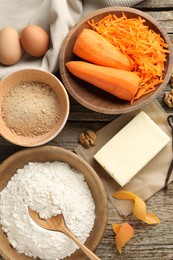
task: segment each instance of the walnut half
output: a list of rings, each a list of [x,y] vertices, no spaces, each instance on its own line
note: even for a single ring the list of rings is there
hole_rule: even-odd
[[[166,91],[168,92],[165,92],[164,101],[171,109],[173,106],[173,88],[170,92]]]
[[[97,140],[97,136],[95,132],[91,130],[87,130],[87,132],[85,133],[81,133],[79,139],[80,144],[87,149],[91,147],[92,146],[96,145]]]

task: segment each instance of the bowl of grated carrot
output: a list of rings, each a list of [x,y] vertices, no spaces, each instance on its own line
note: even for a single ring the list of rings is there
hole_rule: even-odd
[[[59,67],[62,80],[67,90],[72,97],[83,106],[96,112],[107,114],[120,114],[125,113],[139,109],[156,99],[165,87],[169,80],[173,67],[173,53],[171,41],[167,33],[157,21],[148,14],[133,8],[125,7],[109,7],[95,11],[82,19],[70,30],[65,39],[60,50],[59,59]]]

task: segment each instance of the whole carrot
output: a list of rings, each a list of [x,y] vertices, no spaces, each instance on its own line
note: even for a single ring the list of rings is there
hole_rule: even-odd
[[[68,69],[71,73],[79,78],[88,82],[94,85],[99,88],[108,92],[121,99],[131,101],[134,97],[137,92],[140,80],[140,78],[133,72],[106,67],[97,65],[82,61],[71,61],[66,63],[66,65]]]
[[[101,65],[114,68],[127,70],[130,71],[134,69],[134,64],[130,58],[125,54],[119,50],[112,44],[100,34],[90,29],[83,29],[79,35],[75,43],[73,50],[74,54],[85,60],[93,63],[97,65]]]

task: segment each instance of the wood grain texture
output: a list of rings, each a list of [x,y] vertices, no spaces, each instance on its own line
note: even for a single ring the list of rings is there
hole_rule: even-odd
[[[171,34],[172,32],[172,30],[171,26],[173,22],[173,11],[171,10],[172,11],[167,11],[159,12],[149,11],[148,14],[157,20],[162,27],[166,30],[168,34]]]
[[[133,7],[135,7],[143,10],[150,9],[154,9],[154,10],[158,9],[162,10],[163,9],[170,9],[168,8],[172,9],[173,7],[173,0],[147,0],[143,1]]]
[[[168,187],[167,193],[162,190],[158,192],[147,201],[147,209],[152,212],[156,213],[159,217],[161,221],[160,225],[151,226],[144,224],[136,219],[131,215],[126,218],[120,217],[115,208],[109,203],[109,216],[108,223],[104,237],[101,242],[101,243],[95,252],[102,260],[150,260],[173,260],[173,182]],[[70,99],[70,114],[68,122],[62,132],[53,140],[48,144],[55,145],[72,150],[77,146],[79,134],[89,129],[97,131],[117,116],[113,115],[107,115],[100,113],[93,112],[83,107],[71,98]],[[145,0],[137,5],[136,7],[141,10],[147,10],[148,13],[158,20],[158,21],[170,34],[170,38],[173,39],[173,0]],[[115,244],[115,236],[110,225],[114,222],[121,223],[127,220],[134,227],[135,231],[134,237],[130,240],[124,248],[121,257],[118,253]],[[0,162],[1,162],[10,155],[19,150],[23,149],[23,148],[13,145],[8,142],[1,137],[0,138]],[[157,99],[167,113],[173,113],[173,109],[166,106],[163,101],[164,92],[171,89],[169,83],[160,94]]]

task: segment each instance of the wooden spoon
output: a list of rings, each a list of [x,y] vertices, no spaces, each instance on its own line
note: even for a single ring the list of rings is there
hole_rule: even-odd
[[[80,242],[78,240],[69,230],[66,226],[65,221],[64,223],[64,218],[62,214],[59,214],[48,219],[42,219],[40,218],[38,213],[28,208],[29,215],[36,224],[45,229],[53,231],[57,231],[61,232],[65,234],[73,240],[83,251],[91,260],[100,260],[100,258],[98,257],[84,245]]]

